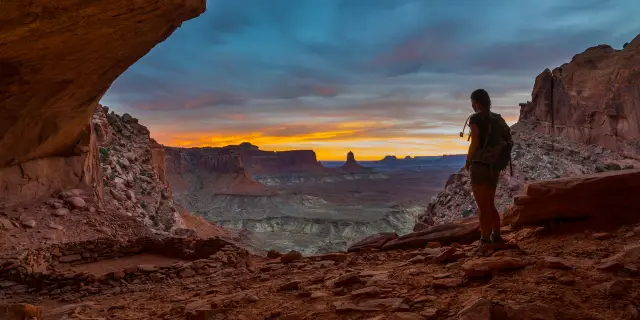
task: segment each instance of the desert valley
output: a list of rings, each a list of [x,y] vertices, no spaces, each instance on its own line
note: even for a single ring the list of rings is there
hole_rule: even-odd
[[[550,66],[533,79],[530,100],[520,104],[519,120],[511,127],[515,145],[512,153],[513,174],[502,172],[495,200],[502,219],[502,233],[510,247],[481,257],[474,254],[480,234],[476,207],[465,166],[466,155],[425,156],[381,155],[379,161],[359,161],[357,152],[348,152],[342,161],[321,161],[314,150],[265,151],[251,141],[222,147],[181,147],[161,145],[137,115],[116,112],[99,101],[117,77],[185,22],[205,13],[205,1],[141,1],[133,3],[98,1],[63,1],[52,7],[43,1],[0,3],[0,147],[0,319],[239,319],[500,320],[640,319],[640,203],[635,199],[640,193],[640,34],[619,49],[595,43],[560,66]]]
[[[176,202],[190,212],[203,217],[221,227],[249,231],[262,248],[283,251],[295,250],[307,254],[346,250],[349,243],[373,234],[384,232],[409,233],[417,217],[424,212],[429,201],[442,187],[449,175],[460,168],[464,162],[464,157],[434,157],[415,162],[399,160],[390,165],[370,162],[373,167],[360,166],[352,152],[346,162],[321,164],[312,150],[273,152],[262,151],[248,142],[240,145],[220,148],[167,148],[167,176]]]

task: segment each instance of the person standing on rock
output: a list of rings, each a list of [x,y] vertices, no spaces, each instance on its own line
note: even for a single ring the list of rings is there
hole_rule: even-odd
[[[471,130],[471,142],[467,156],[465,167],[469,172],[472,190],[477,205],[481,234],[480,245],[478,249],[480,251],[490,244],[503,244],[504,242],[500,234],[501,220],[494,201],[500,173],[510,162],[510,155],[513,144],[509,127],[501,116],[491,111],[491,101],[488,93],[483,89],[477,89],[470,95],[472,107],[475,112],[469,119],[469,126]]]

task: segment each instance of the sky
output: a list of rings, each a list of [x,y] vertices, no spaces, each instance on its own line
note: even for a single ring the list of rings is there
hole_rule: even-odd
[[[319,160],[344,160],[348,151],[353,151],[358,160],[380,159],[386,155],[417,156],[465,153],[469,144],[458,135],[471,110],[469,96],[474,89],[485,88],[491,96],[493,110],[503,115],[510,124],[518,120],[518,103],[530,100],[535,77],[546,68],[555,68],[592,45],[607,44],[619,49],[640,32],[640,1],[636,0],[336,0],[208,0],[205,14],[186,22],[165,41],[159,44],[118,78],[100,102],[119,113],[130,113],[150,129],[153,138],[164,145],[185,147],[230,145],[248,141],[265,150],[314,149]]]

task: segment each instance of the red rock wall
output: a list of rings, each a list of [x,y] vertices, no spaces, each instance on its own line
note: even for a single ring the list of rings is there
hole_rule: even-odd
[[[190,149],[167,147],[167,168],[172,173],[185,173],[195,168],[212,172],[246,174],[275,173],[305,171],[318,171],[326,169],[317,161],[315,152],[311,150],[299,150],[276,152],[259,150],[255,148],[240,148],[234,146],[219,148],[190,148]]]
[[[30,202],[58,191],[83,186],[88,186],[92,187],[98,199],[102,200],[102,177],[100,168],[97,141],[93,126],[86,124],[81,132],[79,141],[74,147],[74,151],[80,155],[65,157],[51,157],[31,160],[23,163],[7,167],[0,168],[0,204],[9,205]]]
[[[116,78],[158,43],[167,38],[184,21],[195,17],[205,11],[205,0],[151,0],[129,1],[125,0],[97,1],[58,0],[54,1],[36,0],[32,1],[0,1],[0,90],[0,167],[6,167],[45,157],[69,157],[78,155],[74,150],[82,132],[91,117],[94,107]]]
[[[297,150],[276,152],[256,150],[258,151],[242,151],[241,156],[249,171],[253,174],[275,173],[298,172],[313,171],[311,172],[321,171],[325,169],[318,161],[314,150]]]
[[[154,139],[150,139],[151,161],[152,167],[158,178],[161,183],[170,191],[170,187],[167,176],[166,171],[166,153],[164,147],[158,143]]]
[[[204,190],[205,194],[260,196],[272,195],[275,193],[253,179],[245,172],[243,162],[240,155],[223,148],[197,148],[187,149],[166,147],[167,174],[173,191],[179,194],[192,192],[194,190]]]
[[[607,148],[623,151],[630,140],[640,140],[640,36],[640,34],[622,50],[617,50],[605,44],[590,48],[580,54],[574,56],[571,61],[551,71],[547,69],[536,78],[532,94],[532,101],[521,105],[520,122],[532,125],[536,131],[578,142],[601,145]]]
[[[219,173],[235,173],[244,174],[244,169],[243,162],[238,154],[226,153],[217,148],[187,149],[165,147],[166,152],[167,170],[171,173],[181,174],[189,172],[193,170],[200,170]]]

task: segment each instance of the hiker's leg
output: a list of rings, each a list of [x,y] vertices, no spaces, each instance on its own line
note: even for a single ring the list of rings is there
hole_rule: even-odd
[[[495,205],[495,195],[496,189],[490,190],[491,196],[490,194],[488,209],[491,213],[490,212],[491,227],[492,231],[491,238],[493,242],[503,241],[500,234],[501,222],[501,218],[499,213]]]
[[[500,229],[500,218],[499,214],[495,205],[495,198],[496,188],[493,186],[486,186],[487,208],[488,209],[491,222],[491,227],[493,232]]]
[[[482,239],[488,241],[491,234],[491,215],[492,213],[487,202],[489,194],[488,195],[486,186],[490,183],[489,166],[478,164],[473,164],[469,169],[469,174],[471,182],[471,190],[476,201],[476,205],[478,208],[478,218],[480,221],[480,235]]]
[[[499,177],[499,172],[492,172],[490,178],[490,182],[487,186],[487,209],[490,213],[491,227],[492,230],[491,237],[492,242],[501,242],[503,241],[500,234],[501,222],[500,215],[495,205],[495,198]]]
[[[491,212],[487,211],[486,196],[486,190],[485,186],[478,184],[471,184],[472,190],[478,211],[478,215],[482,240],[489,240],[491,232],[491,223],[490,216]]]

